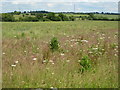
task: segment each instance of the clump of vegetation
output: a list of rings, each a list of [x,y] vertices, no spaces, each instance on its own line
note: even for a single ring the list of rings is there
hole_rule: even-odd
[[[23,31],[21,34],[21,37],[25,37],[25,33]]]
[[[51,40],[50,44],[50,48],[53,52],[58,50],[59,48],[59,43],[56,37],[53,37]]]
[[[112,49],[115,49],[117,45],[118,44],[114,43],[110,45]]]
[[[83,56],[81,62],[80,60],[80,65],[83,67],[79,70],[83,73],[85,70],[89,70],[91,67],[91,61],[89,57],[87,56]]]
[[[11,14],[7,13],[3,13],[0,17],[1,22],[2,21],[9,22],[14,22],[15,20],[14,16]]]

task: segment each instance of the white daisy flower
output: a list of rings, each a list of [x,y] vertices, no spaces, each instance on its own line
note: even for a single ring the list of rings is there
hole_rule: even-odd
[[[25,53],[27,52],[25,51],[24,51]]]
[[[54,73],[51,74],[54,75]]]
[[[118,56],[116,53],[115,56]]]
[[[50,60],[48,61],[52,63],[53,61],[54,60]]]
[[[61,56],[64,56],[64,53],[61,53]]]
[[[89,41],[85,40],[81,40],[81,42],[86,42],[87,43]]]
[[[66,60],[66,62],[70,62],[70,60]]]
[[[80,60],[77,61],[80,62]]]
[[[73,45],[69,45],[72,47],[73,47]]]
[[[94,50],[98,50],[98,48],[91,48]]]
[[[48,62],[45,60],[43,60],[43,63]]]
[[[4,51],[3,54],[4,55],[5,55]]]
[[[13,65],[10,66],[15,67],[17,66],[13,64]]]
[[[89,54],[94,53],[90,51],[89,53],[88,51]]]
[[[19,61],[15,61],[16,65],[18,62]]]
[[[33,58],[34,61],[38,59],[37,58]]]
[[[53,62],[52,64],[54,64]]]

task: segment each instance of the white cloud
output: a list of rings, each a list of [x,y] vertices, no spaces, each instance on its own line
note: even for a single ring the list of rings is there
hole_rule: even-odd
[[[76,10],[79,10],[77,11],[84,9],[82,8],[76,8]]]
[[[2,4],[0,4],[0,9],[2,6]]]
[[[64,5],[70,5],[70,6],[74,4],[72,3],[64,3]]]
[[[111,0],[2,0],[0,1],[7,2],[12,2],[16,4],[23,2],[25,3],[26,2],[119,2],[119,0],[113,0],[115,1]]]
[[[80,11],[101,11],[99,12],[104,11],[115,12],[118,10],[115,8],[118,8],[118,5],[116,3],[118,2],[114,3],[113,2],[111,3],[109,2],[105,3],[106,2],[101,3],[103,0],[95,0],[90,1],[86,0],[74,0],[73,2],[69,2],[73,0],[65,0],[67,1],[63,0],[65,1],[61,0],[62,1],[51,0],[47,1],[49,0],[33,0],[35,1],[31,0],[24,0],[26,1],[20,0],[22,1],[18,0],[4,0],[2,1],[7,1],[11,3],[7,3],[5,2],[3,3],[4,11],[4,12],[13,11],[17,8],[19,8],[17,9],[21,8],[21,10],[42,10],[57,11],[72,11],[74,10],[74,6],[73,6],[75,2],[76,7],[75,8],[76,13],[78,11],[82,12]],[[79,3],[79,1],[82,2],[84,3]],[[57,1],[55,2],[50,2],[52,1]],[[106,0],[103,1],[108,1]],[[9,6],[10,8],[7,7]],[[109,0],[110,2],[111,0]],[[117,0],[113,0],[115,1]],[[101,1],[99,2],[97,1]],[[10,6],[11,4],[11,8]]]
[[[49,7],[53,7],[59,5],[65,5],[65,6],[69,5],[70,6],[74,4],[72,3],[60,2],[50,2],[52,3],[47,3],[45,4]]]
[[[55,4],[53,3],[47,3],[46,5],[49,7],[54,7]]]
[[[22,1],[18,0],[11,1],[12,4],[33,4],[37,3],[37,0],[32,1],[30,0],[25,0],[27,1],[21,0]]]

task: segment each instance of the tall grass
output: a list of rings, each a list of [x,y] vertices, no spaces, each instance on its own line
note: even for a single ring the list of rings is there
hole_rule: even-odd
[[[2,56],[3,64],[3,87],[6,88],[62,88],[114,88],[118,88],[118,43],[117,39],[118,35],[117,26],[117,22],[90,21],[86,21],[80,22],[74,21],[76,22],[47,22],[43,23],[43,22],[36,23],[28,22],[30,23],[25,22],[19,23],[21,22],[15,23],[3,23],[3,58]],[[56,53],[51,51],[49,46],[51,41],[53,37],[56,37],[59,43],[59,49]],[[90,61],[90,70],[86,69],[82,74],[80,69],[85,66],[79,63],[87,56],[86,62]]]

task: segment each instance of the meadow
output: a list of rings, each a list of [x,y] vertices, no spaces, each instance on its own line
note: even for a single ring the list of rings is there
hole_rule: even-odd
[[[118,21],[64,21],[56,22],[52,21],[50,22],[2,22],[2,67],[3,73],[2,77],[3,81],[2,87],[5,88],[118,88]],[[55,36],[59,44],[59,49],[54,52],[51,51],[50,47],[51,41]]]
[[[95,16],[99,16],[106,17],[110,19],[116,19],[120,16],[118,15],[109,15],[99,14],[95,14]]]

